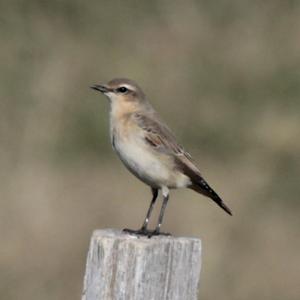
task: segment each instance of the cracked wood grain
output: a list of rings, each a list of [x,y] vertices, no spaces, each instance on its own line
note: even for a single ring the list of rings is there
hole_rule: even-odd
[[[196,300],[200,276],[201,260],[201,240],[194,238],[162,236],[149,238],[133,236],[114,229],[107,229],[105,230],[97,230],[93,233],[90,244],[87,260],[82,300]]]

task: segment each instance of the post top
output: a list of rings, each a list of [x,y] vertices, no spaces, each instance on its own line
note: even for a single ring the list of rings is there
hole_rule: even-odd
[[[145,243],[149,243],[154,244],[160,242],[158,243],[163,243],[168,242],[166,243],[175,242],[182,242],[180,243],[187,242],[200,243],[201,245],[201,241],[199,238],[191,237],[178,237],[162,235],[157,236],[153,236],[150,238],[146,237],[148,236],[137,235],[133,235],[122,231],[123,230],[109,228],[107,229],[98,229],[93,232],[93,237],[94,239],[103,238],[111,239],[126,240],[137,241]]]

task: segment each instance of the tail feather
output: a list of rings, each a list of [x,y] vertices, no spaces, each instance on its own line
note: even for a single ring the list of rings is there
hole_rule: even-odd
[[[197,192],[198,192],[210,198],[225,211],[230,215],[232,215],[232,211],[230,209],[223,201],[218,195],[207,183],[203,178],[199,178],[196,182],[194,181],[190,188]]]
[[[189,187],[190,188],[210,198],[216,203],[224,210],[230,215],[232,215],[232,213],[230,209],[217,194],[208,184],[203,178],[199,170],[198,169],[187,156],[177,156],[175,159],[176,164],[178,169],[184,174],[189,177],[192,183]]]

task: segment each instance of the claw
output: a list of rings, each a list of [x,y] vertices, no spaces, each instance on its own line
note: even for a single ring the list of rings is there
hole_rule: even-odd
[[[125,228],[124,230],[123,228],[123,232],[126,233],[133,235],[137,235],[146,236],[149,238],[151,238],[153,236],[157,236],[161,235],[166,236],[171,236],[171,234],[169,233],[164,233],[157,230],[152,231],[142,228],[138,230],[134,230]]]
[[[166,233],[158,231],[159,230],[155,230],[151,232],[151,236],[160,236],[158,235],[167,236],[171,236],[171,234],[170,233]]]
[[[123,228],[123,232],[126,233],[134,235],[139,235],[150,236],[148,235],[152,232],[147,230],[147,229],[142,228],[138,230],[134,230],[125,228],[124,230]]]

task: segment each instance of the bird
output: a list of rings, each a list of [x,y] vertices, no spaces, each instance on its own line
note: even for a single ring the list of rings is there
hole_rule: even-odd
[[[117,78],[109,81],[108,83],[91,85],[91,88],[104,94],[108,98],[110,105],[110,135],[112,147],[128,170],[139,179],[150,187],[152,192],[152,198],[143,223],[140,229],[136,230],[128,229],[124,229],[125,232],[137,235],[144,235],[150,237],[157,235],[164,234],[161,229],[165,211],[169,198],[170,189],[189,188],[211,199],[225,211],[230,215],[233,215],[230,209],[210,186],[203,177],[191,156],[177,141],[173,133],[163,121],[149,101],[141,88],[135,81],[125,78]],[[148,230],[148,223],[159,192],[161,192],[163,200],[161,206],[157,224],[154,230]]]

